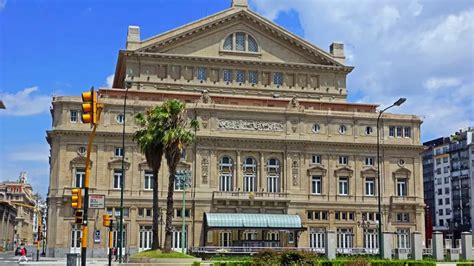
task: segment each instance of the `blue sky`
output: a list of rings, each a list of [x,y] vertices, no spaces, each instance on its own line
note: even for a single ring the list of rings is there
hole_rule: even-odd
[[[421,1],[395,0],[391,1],[355,0],[324,1],[320,0],[252,0],[250,4],[252,9],[327,51],[332,41],[345,42],[347,63],[356,67],[348,78],[349,100],[355,102],[366,102],[387,105],[400,97],[408,97],[408,102],[393,112],[418,114],[424,119],[422,140],[449,134],[458,129],[474,125],[474,2],[470,0],[446,1],[437,0]],[[51,124],[49,110],[52,95],[78,95],[92,86],[105,86],[113,73],[119,49],[123,49],[128,25],[140,25],[142,38],[147,38],[230,7],[230,0],[176,0],[172,1],[74,0],[69,1],[51,0],[0,0],[0,97],[9,109],[0,111],[0,180],[16,179],[20,171],[26,171],[33,186],[45,196],[47,190],[49,168],[48,161],[49,149],[44,137]]]

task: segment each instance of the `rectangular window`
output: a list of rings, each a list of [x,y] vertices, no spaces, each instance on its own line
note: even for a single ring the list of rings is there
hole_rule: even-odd
[[[144,217],[144,208],[138,208],[138,217]]]
[[[312,176],[311,187],[311,193],[314,194],[321,194],[322,183],[321,176]]]
[[[445,177],[444,179],[444,183],[447,184],[449,183],[449,177]]]
[[[116,147],[115,150],[115,157],[122,157],[123,155],[123,147]]]
[[[348,195],[348,189],[349,191],[348,182],[348,177],[339,177],[339,195]]]
[[[236,51],[245,51],[245,45],[246,41],[245,40],[245,33],[241,32],[237,32],[236,35]]]
[[[395,137],[395,127],[394,126],[390,126],[389,129],[389,136],[391,137]]]
[[[398,248],[403,248],[405,249],[410,248],[409,238],[410,234],[410,233],[409,229],[397,229],[396,236],[397,234],[397,240]]]
[[[339,156],[338,161],[340,165],[347,165],[348,163],[348,157],[346,156]]]
[[[365,183],[365,195],[368,196],[374,196],[375,194],[375,178],[366,178]]]
[[[449,194],[450,190],[450,188],[449,187],[445,187],[444,192],[446,193],[444,194]]]
[[[404,178],[398,178],[397,181],[397,196],[407,196],[407,180]]]
[[[175,209],[176,211],[176,217],[180,217],[178,218],[182,217],[182,208],[180,209]],[[185,209],[185,217],[190,217],[190,209]]]
[[[85,169],[76,169],[75,176],[75,181],[74,183],[76,188],[82,188],[85,176]]]
[[[445,198],[445,204],[448,205],[450,204],[450,198]]]
[[[444,210],[443,209],[439,209],[439,215],[444,215]]]
[[[442,199],[438,199],[438,205],[443,205],[443,200]]]
[[[396,130],[397,137],[401,138],[402,136],[403,138],[403,127],[397,127]]]
[[[113,183],[113,188],[116,189],[121,189],[122,179],[122,170],[120,169],[116,169],[114,170]]]
[[[366,157],[365,160],[365,165],[368,166],[373,166],[374,164],[374,158],[372,157]]]
[[[438,196],[439,195],[442,195],[443,193],[441,188],[440,187],[437,191]]]
[[[404,137],[407,138],[411,138],[411,127],[404,127]]]
[[[397,222],[409,222],[409,213],[397,213]]]
[[[273,75],[273,81],[274,85],[281,86],[283,85],[283,74],[280,72],[274,72]]]
[[[257,71],[250,71],[248,72],[249,78],[249,83],[252,84],[257,84],[258,82],[258,76]]]
[[[239,83],[245,83],[245,71],[241,70],[237,70],[236,73],[236,81]]]
[[[153,188],[153,172],[149,170],[146,170],[144,173],[144,189],[147,190],[152,190]]]
[[[311,164],[321,164],[321,156],[319,155],[312,155],[311,158]]]
[[[107,208],[107,214],[110,216],[114,215],[113,214],[113,208]]]
[[[447,163],[448,161],[448,157],[444,157],[443,159],[443,163]]]
[[[70,110],[70,122],[72,123],[76,123],[78,120],[78,111],[74,110]]]
[[[224,83],[225,82],[232,82],[233,80],[233,71],[229,69],[224,69],[223,74]]]
[[[202,67],[198,67],[197,70],[197,75],[196,75],[198,80],[202,81],[206,81],[207,77],[207,75],[206,68]]]

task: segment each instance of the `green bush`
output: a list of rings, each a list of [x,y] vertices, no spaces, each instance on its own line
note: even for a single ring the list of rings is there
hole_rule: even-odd
[[[356,258],[353,260],[351,260],[344,263],[344,266],[366,266],[370,265],[369,261],[363,258]]]
[[[258,252],[254,256],[254,265],[259,265],[257,266],[264,265],[278,265],[280,264],[281,254],[270,249],[269,249]]]
[[[410,261],[406,264],[409,266],[436,266],[436,262],[432,261]]]
[[[375,260],[371,261],[371,266],[405,266],[406,261],[388,260]]]
[[[192,265],[193,266],[199,266],[202,264],[200,262],[194,261]]]

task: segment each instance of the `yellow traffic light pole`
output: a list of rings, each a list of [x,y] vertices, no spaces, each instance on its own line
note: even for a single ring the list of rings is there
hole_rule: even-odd
[[[89,197],[90,169],[90,155],[98,123],[103,106],[102,104],[97,103],[97,94],[92,87],[90,94],[89,92],[82,94],[83,101],[90,101],[90,103],[86,103],[82,105],[83,113],[82,118],[84,123],[91,123],[92,127],[92,131],[89,136],[87,148],[86,159],[86,165],[85,176],[83,186],[84,190],[83,219],[81,246],[81,265],[86,266],[87,253],[88,239],[88,219]]]

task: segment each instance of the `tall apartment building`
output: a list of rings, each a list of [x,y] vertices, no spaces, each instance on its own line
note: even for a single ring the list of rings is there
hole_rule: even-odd
[[[424,143],[425,147],[423,154],[423,165],[425,202],[433,212],[432,220],[433,230],[442,231],[446,233],[449,237],[459,238],[461,232],[472,230],[472,195],[471,186],[473,181],[472,168],[474,157],[472,150],[473,142],[473,132],[470,128],[457,132],[449,137],[440,138],[430,141]]]
[[[106,213],[118,216],[122,175],[122,125],[126,129],[124,194],[125,252],[131,253],[151,248],[151,179],[148,165],[131,136],[138,128],[132,116],[166,100],[175,98],[186,102],[190,116],[197,119],[200,125],[195,144],[187,148],[178,169],[191,171],[192,184],[186,194],[185,217],[185,247],[194,250],[214,250],[232,246],[263,247],[310,247],[316,250],[323,250],[326,230],[336,230],[338,252],[349,252],[353,248],[364,248],[369,252],[377,252],[377,194],[381,190],[383,230],[397,233],[395,247],[408,248],[410,233],[424,230],[424,212],[420,133],[421,119],[413,115],[384,114],[380,130],[382,186],[377,187],[377,105],[347,102],[346,77],[354,68],[344,64],[344,44],[332,43],[328,52],[319,48],[251,11],[245,0],[234,0],[230,8],[162,34],[143,40],[138,27],[129,26],[126,48],[119,53],[113,87],[100,90],[100,100],[105,106],[92,151],[91,193],[106,195],[106,208],[91,210],[89,256],[102,256],[106,254],[106,229],[101,226],[101,216]],[[90,128],[80,122],[81,100],[79,96],[59,96],[53,98],[52,127],[47,133],[51,151],[51,171],[48,198],[48,254],[53,257],[80,251],[81,230],[74,222],[73,211],[70,205],[71,188],[82,186],[85,170],[85,148]],[[173,247],[179,250],[183,218],[181,214],[183,192],[181,186],[175,185],[175,207]],[[159,205],[165,207],[168,169],[164,162],[159,175]],[[129,84],[127,114],[123,113],[124,87]],[[114,245],[118,234],[114,230]]]

